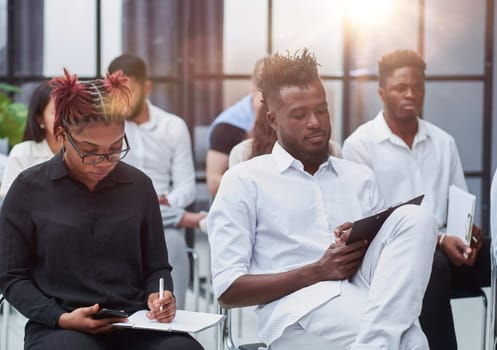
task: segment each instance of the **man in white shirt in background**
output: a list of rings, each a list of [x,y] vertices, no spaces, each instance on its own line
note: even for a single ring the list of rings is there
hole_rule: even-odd
[[[379,95],[383,102],[383,108],[374,119],[364,124],[345,140],[343,148],[343,158],[369,166],[374,171],[381,192],[386,201],[387,206],[409,199],[418,194],[425,194],[422,205],[433,215],[439,229],[438,243],[434,258],[432,275],[425,295],[420,321],[421,326],[427,337],[432,350],[457,349],[457,345],[450,302],[451,291],[455,289],[478,289],[482,286],[487,286],[489,282],[489,240],[483,238],[478,227],[474,226],[472,230],[477,242],[473,247],[466,246],[462,240],[448,232],[444,232],[447,220],[448,195],[450,184],[467,191],[467,187],[459,155],[453,137],[431,123],[419,118],[423,105],[425,89],[425,62],[416,52],[409,50],[397,50],[383,56],[379,63]]]
[[[394,211],[371,242],[357,241],[347,245],[349,222],[372,214],[384,207],[373,173],[365,166],[329,156],[328,145],[331,129],[325,90],[317,71],[317,64],[313,54],[304,50],[293,54],[276,54],[266,58],[258,85],[268,111],[267,118],[279,137],[271,154],[255,157],[228,170],[224,176],[208,216],[208,231],[211,250],[214,293],[223,307],[237,307],[257,305],[258,335],[272,350],[289,349],[428,349],[425,336],[415,324],[419,314],[425,288],[429,278],[436,238],[434,220],[418,206],[406,205]]]
[[[196,213],[188,212],[184,209],[195,200],[195,176],[190,137],[187,126],[183,119],[177,116],[160,109],[152,104],[147,98],[151,90],[151,81],[147,80],[146,65],[140,57],[124,54],[114,59],[110,64],[108,71],[112,73],[120,69],[129,80],[128,84],[132,92],[131,111],[125,126],[126,133],[131,149],[126,158],[126,162],[138,168],[151,178],[160,204],[169,256],[169,261],[173,268],[172,272],[177,308],[184,309],[185,301],[185,295],[189,279],[189,264],[183,227],[198,227],[199,221],[205,217],[205,213]]]

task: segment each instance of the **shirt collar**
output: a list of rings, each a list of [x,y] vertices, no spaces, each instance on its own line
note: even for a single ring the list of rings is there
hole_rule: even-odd
[[[430,132],[427,126],[425,121],[422,119],[418,118],[418,131],[416,135],[414,140],[414,144],[415,144],[428,138],[429,137],[431,137]]]
[[[277,140],[273,146],[272,155],[276,163],[276,166],[279,172],[282,173],[288,169],[292,167],[297,169],[301,171],[305,171],[303,165],[301,161],[295,158],[289,153],[280,145]],[[323,162],[318,169],[321,169],[327,167],[336,173],[336,170],[332,162],[332,157],[328,157],[327,161]]]
[[[50,172],[50,180],[56,180],[68,176],[69,174],[67,167],[63,159],[63,151],[61,150],[53,157],[49,160]],[[105,179],[101,180],[98,186],[99,188],[102,185],[111,185],[117,183],[132,183],[131,179],[123,167],[127,166],[120,161],[112,171]]]
[[[377,115],[373,120],[374,128],[374,132],[373,136],[376,140],[379,143],[390,138],[394,135],[385,120],[384,117],[383,111],[380,111]]]
[[[61,149],[57,154],[48,161],[49,162],[50,170],[50,178],[51,180],[55,180],[59,179],[68,175],[68,171],[66,166],[63,160],[63,152]]]
[[[387,140],[392,140],[399,138],[392,132],[385,119],[383,110],[377,114],[373,121],[374,125],[374,132],[373,136],[378,143]],[[418,117],[418,130],[415,136],[413,145],[424,140],[430,136],[429,131],[424,120],[423,120]]]

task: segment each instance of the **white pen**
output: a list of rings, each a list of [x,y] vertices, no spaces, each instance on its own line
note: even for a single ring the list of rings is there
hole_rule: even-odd
[[[159,280],[159,300],[162,300],[164,296],[164,280],[165,279],[161,278]],[[162,312],[163,306],[162,308],[162,304],[160,307],[160,311]]]

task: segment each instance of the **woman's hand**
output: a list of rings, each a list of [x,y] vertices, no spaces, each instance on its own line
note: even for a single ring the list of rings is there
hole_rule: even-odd
[[[147,303],[150,310],[147,314],[148,319],[154,319],[162,323],[167,323],[171,322],[174,318],[176,314],[176,300],[170,291],[165,290],[164,294],[162,299],[159,299],[159,293],[151,293],[148,298],[148,302]]]
[[[63,313],[58,320],[58,327],[65,329],[69,329],[91,334],[99,334],[108,333],[114,330],[111,323],[122,322],[127,322],[127,318],[114,318],[94,319],[93,316],[100,308],[98,304],[88,307],[77,308],[71,312]]]

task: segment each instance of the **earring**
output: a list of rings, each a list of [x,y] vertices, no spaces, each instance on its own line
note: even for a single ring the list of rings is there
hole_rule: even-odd
[[[45,129],[45,125],[43,124],[39,124],[39,125],[41,129]]]

